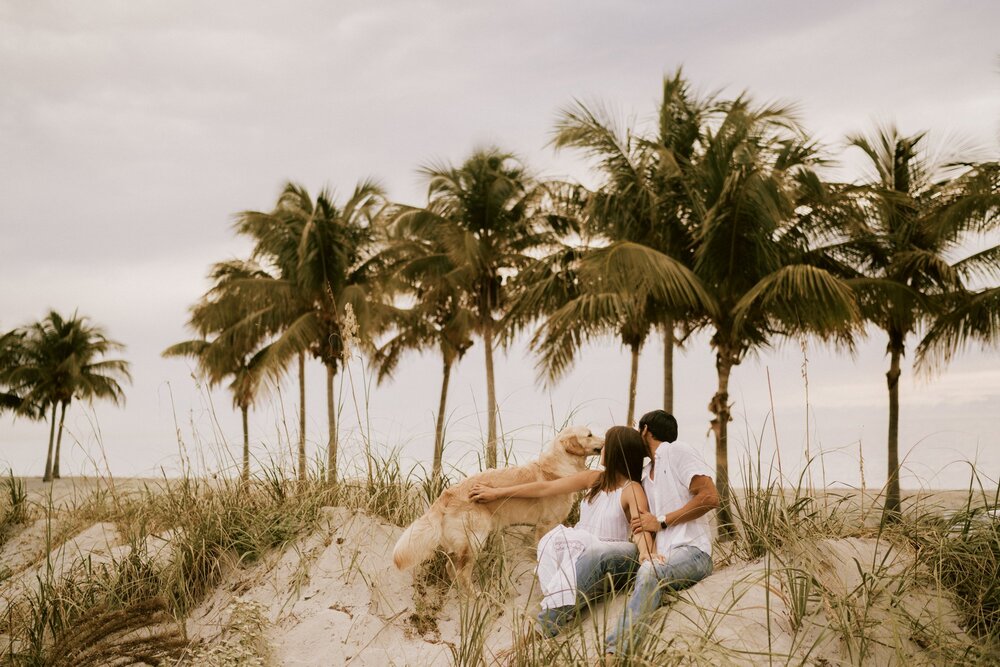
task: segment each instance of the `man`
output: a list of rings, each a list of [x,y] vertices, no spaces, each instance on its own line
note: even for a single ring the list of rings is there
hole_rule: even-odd
[[[634,643],[641,619],[661,605],[665,591],[676,591],[690,586],[712,573],[711,545],[712,537],[707,513],[719,506],[719,498],[713,479],[713,472],[696,449],[687,443],[677,441],[677,422],[673,416],[661,409],[644,414],[639,423],[639,430],[649,450],[651,461],[643,482],[651,512],[641,514],[631,522],[634,533],[647,531],[655,535],[656,556],[641,563],[637,573],[633,592],[622,615],[606,639],[607,653],[623,653]]]

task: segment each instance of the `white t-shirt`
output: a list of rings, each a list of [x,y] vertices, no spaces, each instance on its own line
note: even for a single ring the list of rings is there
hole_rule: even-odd
[[[692,478],[701,474],[714,480],[714,471],[706,464],[699,451],[689,444],[681,441],[661,443],[656,451],[655,462],[656,467],[654,479],[649,479],[649,463],[643,475],[643,487],[646,492],[652,515],[659,517],[681,508],[690,501],[693,496],[689,489]],[[707,513],[696,519],[673,525],[656,533],[656,549],[659,554],[668,555],[672,549],[687,545],[693,546],[710,555],[712,539],[709,517]]]

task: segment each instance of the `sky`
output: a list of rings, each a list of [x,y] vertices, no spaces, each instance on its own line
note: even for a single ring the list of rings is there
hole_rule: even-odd
[[[201,386],[187,361],[159,357],[164,348],[187,337],[188,309],[206,289],[210,264],[247,254],[248,244],[231,233],[234,213],[271,208],[286,179],[346,194],[361,178],[378,177],[394,200],[419,205],[426,195],[418,167],[436,160],[461,161],[475,147],[493,143],[518,153],[537,175],[595,182],[580,156],[548,147],[557,112],[576,99],[602,103],[640,124],[652,118],[662,77],[681,66],[698,89],[794,102],[803,123],[837,160],[836,175],[857,178],[858,158],[842,149],[845,136],[891,119],[905,132],[931,130],[931,141],[942,148],[971,144],[990,160],[1000,155],[1000,5],[994,2],[535,2],[477,3],[408,1],[368,2],[24,2],[0,1],[0,330],[27,324],[51,309],[85,314],[126,345],[134,376],[125,407],[75,405],[69,414],[63,469],[71,474],[175,475],[187,466],[199,472],[217,471],[238,456],[240,425],[226,392]],[[875,331],[851,354],[795,340],[781,341],[736,369],[730,391],[735,402],[730,455],[734,469],[757,457],[793,480],[809,454],[816,483],[877,486],[884,482],[887,412],[885,340]],[[901,386],[903,486],[963,488],[974,468],[988,485],[1000,478],[1000,350],[971,348],[940,373],[916,375],[907,361]],[[503,430],[517,460],[533,456],[555,427],[569,421],[604,429],[625,419],[629,355],[610,337],[587,345],[573,371],[552,388],[540,384],[524,339],[500,356],[497,378]],[[338,387],[346,460],[357,465],[366,441],[378,456],[398,448],[408,463],[428,461],[440,380],[440,361],[428,353],[406,358],[393,381],[376,386],[362,359],[354,359]],[[481,345],[475,345],[454,372],[450,401],[448,460],[458,467],[472,467],[485,429],[485,377]],[[714,460],[707,406],[717,381],[707,337],[693,336],[677,357],[676,406],[682,436]],[[270,388],[251,417],[252,454],[260,461],[286,461],[297,423],[296,392],[288,382]],[[47,426],[0,417],[0,470],[39,476],[44,465]],[[308,368],[308,453],[317,458],[325,441],[323,370],[315,361]],[[662,345],[652,339],[643,352],[638,392],[639,412],[659,407],[662,394]]]

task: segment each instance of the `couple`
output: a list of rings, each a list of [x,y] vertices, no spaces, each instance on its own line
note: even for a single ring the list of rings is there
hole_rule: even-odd
[[[604,470],[590,470],[555,480],[495,488],[479,484],[472,488],[471,499],[481,503],[510,497],[535,498],[587,490],[576,528],[555,527],[538,542],[538,571],[543,597],[539,625],[541,632],[552,637],[595,596],[600,594],[608,577],[617,588],[635,574],[635,585],[626,607],[606,638],[607,653],[625,652],[635,638],[641,619],[662,604],[664,591],[686,589],[712,572],[711,533],[707,512],[719,506],[712,471],[693,447],[677,440],[676,418],[661,409],[643,415],[638,430],[617,426],[607,430],[601,461]],[[648,468],[643,468],[643,458],[651,458]]]

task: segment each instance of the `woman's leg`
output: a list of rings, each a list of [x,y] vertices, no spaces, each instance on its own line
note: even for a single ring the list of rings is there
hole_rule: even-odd
[[[585,606],[601,592],[609,576],[615,586],[619,586],[635,570],[637,551],[635,545],[628,542],[601,542],[585,549],[576,562],[577,588],[577,604],[542,610],[538,617],[540,630],[548,636],[555,636],[562,628],[576,617],[581,607]]]

